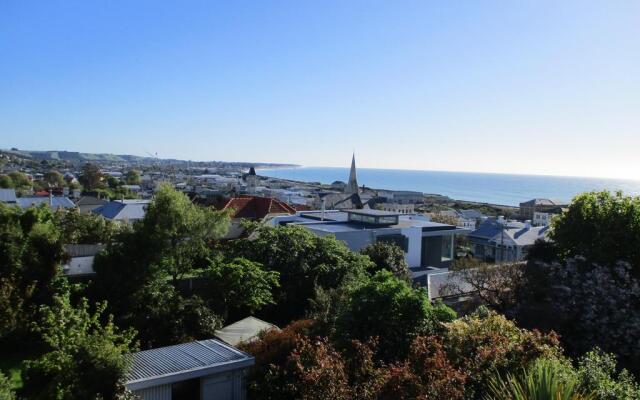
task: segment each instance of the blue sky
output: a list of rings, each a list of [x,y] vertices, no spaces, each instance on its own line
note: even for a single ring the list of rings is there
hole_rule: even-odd
[[[199,160],[230,160],[287,162],[319,166],[347,166],[355,148],[359,166],[369,167],[618,177],[640,179],[640,7],[639,1],[327,1],[98,1],[0,1],[0,147],[136,154]]]

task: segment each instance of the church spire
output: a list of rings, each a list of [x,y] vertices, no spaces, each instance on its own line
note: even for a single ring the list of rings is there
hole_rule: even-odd
[[[349,180],[345,189],[345,193],[358,193],[358,187],[356,170],[355,157],[355,152],[352,157],[351,167],[349,176]]]

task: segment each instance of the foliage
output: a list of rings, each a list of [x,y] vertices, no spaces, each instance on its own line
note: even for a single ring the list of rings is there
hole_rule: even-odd
[[[370,272],[374,273],[380,270],[388,270],[398,277],[407,278],[409,275],[408,267],[403,250],[395,244],[378,241],[373,244],[367,246],[361,250],[361,253],[369,257],[375,265],[376,269]]]
[[[168,185],[162,185],[157,192],[154,200],[150,203],[139,231],[147,240],[157,244],[154,249],[157,262],[167,274],[171,276],[175,282],[195,268],[194,264],[199,261],[204,262],[208,253],[208,245],[211,240],[221,237],[226,233],[229,225],[229,218],[228,213],[214,211],[194,205],[185,194],[177,191]]]
[[[503,373],[526,367],[534,360],[540,357],[558,357],[562,354],[558,339],[554,333],[544,335],[536,331],[530,331],[519,328],[512,322],[491,310],[483,309],[471,315],[459,319],[447,324],[447,330],[443,337],[443,343],[453,365],[459,366],[470,377],[465,387],[468,397],[483,392],[495,371]]]
[[[31,187],[32,183],[29,177],[24,173],[16,171],[12,171],[8,175],[10,179],[13,184],[13,188],[20,189],[26,189]]]
[[[328,290],[362,280],[373,266],[367,257],[350,251],[344,244],[333,237],[319,237],[301,227],[291,225],[283,227],[260,227],[253,234],[251,240],[240,240],[235,242],[230,250],[234,256],[245,258],[263,265],[265,270],[280,272],[280,287],[274,291],[275,307],[274,320],[286,323],[294,319],[302,317],[309,310],[309,306],[316,293],[317,288]]]
[[[24,212],[18,208],[0,205],[0,339],[8,334],[17,330],[25,331],[37,307],[42,304],[50,304],[56,289],[56,282],[60,272],[59,265],[65,256],[59,237],[51,220],[51,212],[46,208],[32,208]]]
[[[499,375],[493,378],[489,386],[490,390],[484,397],[488,400],[535,400],[539,399],[570,400],[587,400],[595,398],[581,389],[579,380],[574,375],[566,373],[567,367],[553,359],[540,358],[519,374],[508,373],[504,378]]]
[[[61,241],[66,244],[86,244],[109,243],[119,228],[113,222],[91,213],[82,214],[75,210],[59,210],[54,213],[53,218],[53,222],[60,233]]]
[[[141,181],[141,178],[139,172],[135,170],[128,170],[125,176],[125,182],[129,185],[139,185]]]
[[[14,400],[15,398],[15,394],[12,389],[10,381],[5,375],[0,372],[0,400]]]
[[[209,301],[211,305],[217,308],[220,313],[226,318],[230,311],[245,311],[251,314],[268,304],[273,304],[272,290],[279,286],[278,280],[279,272],[263,270],[261,265],[243,258],[236,258],[229,261],[211,261],[209,267],[200,274],[206,281],[207,291],[210,295]]]
[[[387,360],[393,360],[402,357],[408,353],[410,343],[418,334],[438,331],[439,323],[451,321],[455,317],[455,313],[443,305],[431,306],[426,290],[419,288],[413,288],[406,282],[395,277],[388,271],[380,271],[367,282],[355,288],[351,293],[343,307],[336,323],[336,337],[340,340],[347,343],[352,340],[366,341],[373,337],[379,337],[380,352],[382,357]]]
[[[173,286],[163,280],[157,280],[146,285],[132,296],[130,309],[120,316],[123,326],[129,326],[135,328],[139,333],[139,338],[143,347],[148,348],[163,346],[203,339],[212,337],[217,329],[222,328],[222,321],[207,305],[201,298],[194,296],[184,298],[177,292]]]
[[[64,186],[65,182],[62,174],[57,171],[53,170],[48,172],[47,172],[43,175],[43,179],[46,184],[51,186],[52,187],[59,188],[63,186]]]
[[[458,220],[459,219],[454,216],[442,213],[443,212],[435,212],[437,213],[432,213],[430,216],[431,221],[434,222],[451,225],[456,226],[458,225]]]
[[[577,377],[580,381],[580,385],[586,392],[593,393],[596,399],[601,400],[635,400],[640,399],[640,385],[634,380],[633,376],[624,369],[618,373],[615,357],[611,354],[604,353],[600,350],[596,348],[586,354],[578,360]]]
[[[0,188],[14,188],[14,184],[13,181],[10,176],[3,174],[1,175],[0,176]]]
[[[607,191],[584,193],[575,197],[566,211],[554,220],[550,237],[556,244],[562,259],[578,256],[583,256],[592,262],[604,265],[612,265],[619,261],[628,261],[636,270],[636,276],[640,275],[640,197],[625,196],[620,192],[612,193]]]
[[[133,342],[134,332],[120,330],[114,325],[110,316],[106,319],[106,324],[102,322],[105,304],[97,304],[95,313],[91,313],[86,299],[82,299],[77,308],[72,307],[68,292],[55,297],[53,306],[41,306],[41,319],[35,328],[40,333],[51,350],[35,361],[27,361],[23,376],[25,384],[22,395],[35,399],[63,399],[96,398],[112,399],[123,390],[121,382],[126,368],[126,362],[123,355],[134,348]]]
[[[90,163],[86,163],[82,168],[81,173],[78,178],[79,182],[83,186],[85,190],[94,190],[103,187],[103,176],[98,165]]]

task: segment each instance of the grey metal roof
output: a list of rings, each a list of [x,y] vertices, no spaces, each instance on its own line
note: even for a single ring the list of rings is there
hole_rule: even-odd
[[[244,368],[254,364],[253,357],[233,347],[215,339],[204,340],[147,350],[131,354],[127,357],[130,362],[130,366],[125,377],[126,385],[129,389],[135,389],[169,383],[211,374],[231,369]]]
[[[138,220],[144,218],[144,217],[149,201],[143,200],[136,200],[134,201],[128,200],[122,201],[111,201],[91,211],[109,220]]]
[[[14,189],[0,189],[0,202],[9,203],[16,203],[16,194]]]
[[[17,198],[18,205],[22,208],[28,208],[34,206],[39,206],[43,204],[55,209],[60,208],[74,208],[75,205],[69,198],[56,196],[57,197],[25,197]]]
[[[538,239],[542,239],[546,238],[549,231],[549,226],[536,227],[532,226],[527,227],[526,224],[518,221],[507,221],[502,225],[494,219],[489,219],[481,223],[477,229],[469,233],[469,238],[477,242],[479,238],[483,242],[502,240],[502,230],[504,226],[504,234],[506,238],[510,238],[513,242],[520,246],[532,245]]]
[[[379,217],[377,216],[399,216],[400,214],[401,213],[388,211],[373,209],[353,209],[351,210],[345,210],[345,213]]]

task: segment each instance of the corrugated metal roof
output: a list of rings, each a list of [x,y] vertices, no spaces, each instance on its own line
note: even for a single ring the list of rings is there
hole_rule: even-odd
[[[14,189],[0,189],[0,202],[9,203],[16,203],[16,194]]]
[[[249,355],[219,341],[214,339],[198,341],[143,351],[129,355],[131,365],[126,376],[126,382],[149,380],[165,376],[182,373],[205,368],[210,368],[220,365],[252,359]]]
[[[215,332],[216,337],[234,346],[240,343],[255,340],[262,331],[273,329],[279,330],[277,326],[259,319],[252,316],[243,319],[225,327]]]
[[[18,205],[23,208],[28,208],[33,206],[37,207],[43,204],[55,209],[60,208],[74,208],[75,204],[67,197],[47,197],[27,197],[17,198]]]

